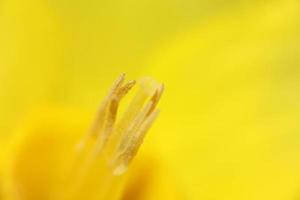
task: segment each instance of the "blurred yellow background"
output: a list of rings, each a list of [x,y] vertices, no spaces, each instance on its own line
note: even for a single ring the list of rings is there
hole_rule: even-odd
[[[160,118],[148,135],[137,161],[149,155],[163,167],[163,172],[159,173],[141,199],[176,199],[171,194],[176,187],[177,199],[232,200],[298,200],[300,192],[300,2],[296,0],[276,0],[258,1],[232,0],[228,1],[178,0],[121,1],[89,0],[1,0],[0,5],[0,136],[2,146],[11,137],[18,123],[28,112],[42,105],[54,105],[77,109],[84,109],[93,114],[100,100],[115,77],[124,72],[131,78],[149,75],[165,83],[166,91],[160,106],[162,112]]]

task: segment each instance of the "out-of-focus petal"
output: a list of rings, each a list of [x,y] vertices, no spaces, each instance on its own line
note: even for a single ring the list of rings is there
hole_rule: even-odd
[[[255,200],[272,199],[293,199],[299,196],[300,164],[300,140],[299,135],[300,127],[299,123],[300,113],[300,75],[299,71],[300,55],[300,25],[300,6],[298,1],[277,1],[262,4],[255,7],[213,17],[207,24],[189,32],[185,32],[168,44],[157,53],[157,58],[149,64],[150,68],[154,66],[153,75],[164,81],[167,88],[161,107],[163,108],[161,118],[146,142],[149,147],[158,147],[174,172],[178,172],[178,178],[183,181],[183,186],[188,195],[188,199],[251,199]]]
[[[8,199],[16,199],[20,198],[24,200],[35,200],[56,198],[52,196],[59,187],[63,191],[62,183],[63,179],[64,167],[72,157],[75,150],[74,144],[78,139],[81,134],[85,132],[87,124],[83,113],[79,114],[74,111],[66,109],[58,109],[54,107],[45,107],[33,112],[25,121],[16,134],[14,139],[10,145],[10,153],[5,155],[5,159],[2,167],[5,180],[6,188],[5,192]]]
[[[186,0],[182,1],[157,0],[151,1],[142,1],[132,0],[124,2],[119,0],[107,1],[81,0],[77,1],[65,0],[3,0],[0,4],[0,44],[0,88],[1,92],[0,99],[0,109],[6,115],[0,115],[0,129],[5,131],[0,136],[9,134],[20,117],[37,104],[48,102],[56,102],[94,107],[98,103],[93,97],[97,95],[102,95],[101,90],[110,84],[110,80],[124,71],[132,76],[143,73],[145,60],[149,59],[149,53],[175,34],[198,24],[206,23],[207,16],[213,16],[219,12],[249,5],[243,1],[231,0],[224,3],[219,0],[205,1]]]

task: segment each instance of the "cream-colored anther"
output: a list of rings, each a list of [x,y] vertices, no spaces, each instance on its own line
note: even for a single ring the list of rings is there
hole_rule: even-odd
[[[128,166],[134,157],[137,153],[140,147],[143,142],[145,135],[150,128],[157,117],[159,113],[159,110],[155,110],[157,111],[152,112],[149,116],[142,124],[134,136],[127,144],[126,149],[125,147],[123,151],[117,153],[117,155],[113,163],[114,165],[113,174],[117,176],[118,175],[120,175],[124,173],[128,167]]]
[[[144,78],[139,83],[139,87],[136,94],[120,119],[118,115],[119,104],[122,99],[132,88],[137,83],[134,81],[130,81],[124,84],[125,76],[123,73],[114,83],[111,89],[102,102],[98,110],[96,118],[92,125],[91,129],[84,135],[80,142],[75,156],[69,171],[70,175],[66,182],[68,186],[67,192],[62,194],[59,192],[62,200],[77,199],[81,199],[86,197],[78,196],[83,191],[89,191],[93,190],[97,197],[96,199],[107,199],[111,192],[115,193],[115,184],[121,183],[121,175],[125,172],[128,166],[138,151],[144,139],[146,133],[157,117],[159,113],[156,107],[163,91],[163,85],[159,84],[151,78]]]
[[[92,143],[86,147],[87,152],[85,152],[88,156],[82,164],[81,170],[82,174],[95,163],[97,162],[97,159],[102,159],[106,160],[114,173],[120,175],[127,167],[137,152],[147,131],[159,113],[156,109],[164,88],[163,85],[159,84],[152,79],[148,78],[143,79],[140,83],[140,88],[120,120],[117,119],[118,110],[120,102],[125,95],[129,92],[136,83],[135,81],[130,81],[124,84],[125,75],[123,73],[115,82],[99,108],[96,119],[91,129],[84,137],[80,143],[80,148],[83,149],[88,141],[92,141]],[[104,156],[99,157],[102,152]]]
[[[137,131],[145,119],[152,106],[152,102],[148,102],[146,106],[144,106],[141,110],[129,125],[129,127],[125,130],[124,131],[122,136],[116,149],[117,152],[119,152],[123,151],[126,146],[127,146],[131,139]]]
[[[117,147],[111,163],[114,168],[114,174],[120,175],[127,167],[127,166],[135,155],[139,148],[147,131],[157,116],[158,114],[158,110],[155,110],[155,107],[158,103],[162,94],[163,90],[163,85],[158,85],[154,93],[151,97],[148,103],[143,107],[141,109],[134,119],[129,123],[128,128],[124,130],[123,135],[120,139],[119,143]]]
[[[97,154],[101,153],[107,143],[109,138],[113,132],[117,116],[118,107],[121,100],[129,91],[135,84],[135,81],[131,81],[119,88],[112,95],[109,104],[107,114],[105,120],[105,124],[103,129],[100,133],[98,138],[97,139],[96,148],[95,150]]]
[[[125,74],[121,74],[115,82],[109,91],[107,95],[102,102],[99,107],[97,113],[96,118],[93,123],[90,129],[89,130],[81,140],[76,147],[77,151],[81,151],[85,146],[87,141],[92,137],[96,138],[99,134],[98,134],[104,126],[105,120],[108,104],[109,104],[112,97],[120,87],[124,81],[125,79]]]
[[[153,112],[159,101],[164,90],[164,85],[162,84],[160,85],[159,85],[157,89],[151,99],[152,105],[152,106],[147,114],[147,116]]]

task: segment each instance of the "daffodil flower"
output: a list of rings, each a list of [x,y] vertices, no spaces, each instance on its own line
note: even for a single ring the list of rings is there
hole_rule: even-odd
[[[79,135],[83,121],[69,121],[75,117],[73,115],[68,116],[66,112],[43,109],[29,122],[20,130],[23,134],[18,142],[13,147],[13,156],[7,164],[7,169],[5,172],[7,179],[12,181],[6,185],[6,191],[4,199],[20,199],[24,200],[45,199],[63,200],[72,199],[118,199],[122,198],[124,175],[130,163],[137,153],[142,143],[146,133],[160,112],[155,108],[163,92],[163,86],[150,78],[146,78],[140,81],[140,87],[130,104],[121,117],[117,117],[120,103],[122,99],[132,88],[136,82],[132,81],[124,83],[125,76],[121,75],[116,81],[98,109],[97,116],[88,133]]]
[[[87,1],[5,0],[0,3],[0,41],[0,88],[1,92],[0,105],[1,147],[10,146],[0,151],[1,163],[0,180],[0,199],[5,193],[14,194],[10,187],[19,179],[53,185],[40,185],[41,190],[57,190],[59,179],[72,161],[73,152],[68,152],[82,137],[87,128],[98,100],[113,77],[123,71],[133,76],[146,74],[162,80],[168,88],[160,105],[163,111],[124,178],[126,183],[119,187],[123,190],[121,198],[128,200],[179,199],[197,200],[201,199],[232,200],[293,200],[299,198],[300,188],[300,152],[299,127],[300,109],[299,81],[300,45],[300,5],[298,0],[237,1],[199,0],[105,1]],[[59,135],[52,138],[60,154],[50,149],[47,144],[36,139],[35,145],[28,145],[42,150],[37,152],[20,148],[20,144],[32,144],[33,138],[43,138],[49,142],[48,134],[40,129]],[[30,174],[32,163],[45,157],[38,154],[50,150],[52,155],[42,161],[47,168],[35,167],[36,177]],[[23,168],[17,168],[19,173],[13,176],[15,159],[30,158],[31,155],[37,158],[16,161],[23,164]],[[90,180],[92,193],[94,184]],[[88,193],[77,191],[83,195]],[[39,167],[40,162],[34,164]]]

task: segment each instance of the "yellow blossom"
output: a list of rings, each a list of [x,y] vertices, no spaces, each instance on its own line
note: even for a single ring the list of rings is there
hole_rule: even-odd
[[[0,88],[2,92],[0,107],[1,145],[5,146],[12,141],[9,149],[1,152],[0,193],[12,194],[10,186],[16,181],[11,176],[11,159],[22,158],[14,153],[27,154],[18,144],[32,144],[33,139],[47,137],[47,133],[33,131],[37,126],[56,133],[57,149],[62,153],[52,152],[54,160],[42,159],[38,151],[31,160],[44,161],[46,168],[37,168],[36,173],[42,175],[29,177],[32,162],[18,161],[26,166],[15,178],[41,183],[41,190],[28,190],[34,195],[41,195],[38,191],[49,190],[59,186],[55,181],[64,170],[56,169],[63,159],[58,155],[74,155],[65,153],[75,138],[69,135],[80,136],[87,128],[96,105],[112,78],[121,72],[126,72],[132,76],[148,74],[164,82],[167,88],[160,106],[163,113],[149,134],[138,156],[132,164],[123,187],[123,199],[132,200],[175,199],[260,200],[293,200],[299,198],[300,188],[299,182],[300,152],[299,126],[300,108],[299,82],[300,40],[300,6],[298,0],[236,1],[202,0],[104,1],[88,1],[4,0],[0,6]],[[46,142],[37,143],[33,147],[49,149]],[[78,193],[88,198],[87,192]]]
[[[99,107],[96,119],[86,134],[82,134],[85,123],[84,117],[75,112],[71,112],[64,109],[55,110],[55,108],[41,108],[23,125],[19,131],[19,140],[14,140],[11,149],[11,156],[6,157],[4,173],[7,181],[4,194],[4,199],[20,199],[24,200],[45,199],[55,199],[59,200],[76,199],[122,199],[123,176],[139,149],[147,132],[160,112],[156,108],[163,91],[163,86],[148,78],[141,80],[140,87],[121,117],[117,117],[121,100],[132,88],[136,82],[132,81],[124,83],[125,76],[121,74]]]

